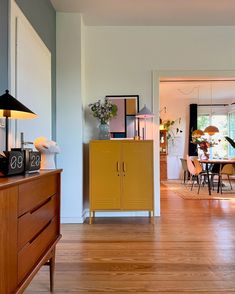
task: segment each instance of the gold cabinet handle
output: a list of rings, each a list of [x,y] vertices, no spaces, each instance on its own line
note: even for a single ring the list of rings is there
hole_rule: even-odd
[[[117,168],[117,172],[120,172],[120,163],[118,161],[116,166]]]
[[[126,165],[124,161],[123,164],[123,172],[126,172]]]

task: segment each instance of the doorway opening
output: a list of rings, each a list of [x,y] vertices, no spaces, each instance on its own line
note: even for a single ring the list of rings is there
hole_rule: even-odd
[[[213,136],[215,141],[220,143],[210,149],[211,157],[216,158],[224,158],[234,156],[234,151],[225,139],[225,136],[235,136],[235,127],[234,123],[235,113],[235,83],[235,79],[194,79],[188,78],[183,80],[165,79],[160,81],[160,109],[167,109],[160,115],[162,123],[160,127],[160,134],[166,132],[166,140],[160,135],[160,156],[166,158],[166,164],[163,160],[159,160],[162,164],[160,176],[163,180],[182,179],[182,168],[180,158],[185,158],[188,153],[189,133],[189,104],[197,104],[198,116],[198,122],[197,120],[198,129],[203,130],[210,125],[218,126],[220,132]],[[162,142],[166,145],[161,149]],[[213,90],[211,94],[211,87]]]
[[[155,186],[160,195],[160,177],[164,173],[166,177],[161,181],[170,180],[182,180],[182,167],[180,158],[185,158],[188,153],[189,133],[189,104],[199,104],[198,109],[198,125],[202,127],[209,122],[220,125],[221,131],[219,135],[224,137],[226,135],[235,136],[235,131],[231,126],[235,118],[235,108],[233,103],[235,102],[235,72],[227,71],[161,71],[154,73],[154,107],[155,113],[159,113],[159,117],[155,120],[159,127],[155,151],[155,158],[158,158],[158,163],[155,162],[158,175],[155,171],[155,176],[158,176]],[[227,143],[221,143],[218,150],[214,149],[212,156],[220,154],[224,156],[231,154],[232,156],[232,151]],[[170,126],[166,133],[167,141],[167,147],[163,149],[162,144],[165,139],[161,133],[162,128],[164,129],[167,122]],[[165,163],[161,158],[161,154],[165,151],[166,148]],[[221,104],[221,106],[211,107],[211,104]],[[160,196],[156,203],[159,203],[159,214],[160,212]],[[213,91],[211,96],[211,86]]]

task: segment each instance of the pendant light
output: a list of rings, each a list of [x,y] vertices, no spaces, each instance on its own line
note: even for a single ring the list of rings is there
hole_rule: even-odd
[[[209,126],[205,128],[204,133],[206,133],[211,136],[214,135],[214,134],[219,132],[219,130],[216,126],[210,125]],[[212,83],[210,84],[211,88],[210,86],[211,92],[211,119],[212,117]]]
[[[192,133],[192,137],[195,138],[199,138],[204,135],[204,132],[202,130],[198,129],[196,131],[195,129]]]

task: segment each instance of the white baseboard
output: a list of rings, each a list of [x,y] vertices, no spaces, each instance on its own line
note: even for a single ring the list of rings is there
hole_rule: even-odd
[[[82,215],[83,219],[83,223],[88,216],[89,218],[89,209],[87,208],[83,210],[83,217]]]
[[[110,212],[100,211],[102,212],[95,212],[95,217],[142,217],[148,217],[149,215],[147,211],[132,211],[112,212],[114,211]],[[89,211],[87,208],[86,211],[84,213],[85,217],[89,217]]]
[[[70,224],[77,223],[79,224],[84,223],[84,222],[87,216],[88,218],[89,214],[89,209],[85,209],[84,208],[83,213],[81,217],[61,217],[61,223],[64,224]]]
[[[149,215],[147,211],[129,211],[125,212],[95,212],[95,217],[148,217]],[[61,219],[61,223],[64,224],[68,224],[77,223],[79,224],[84,223],[85,220],[88,216],[89,218],[89,209],[84,209],[83,213],[81,217],[62,217]],[[154,215],[157,216],[159,215]]]
[[[64,224],[77,224],[75,223],[79,224],[82,224],[84,221],[82,217],[61,217],[61,223]]]

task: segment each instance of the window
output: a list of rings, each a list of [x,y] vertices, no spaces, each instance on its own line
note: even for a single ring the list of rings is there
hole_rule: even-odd
[[[197,123],[198,129],[203,130],[209,125],[210,120],[210,116],[207,114],[201,114],[203,115],[198,115],[198,118]]]
[[[218,133],[213,136],[216,142],[217,141],[221,140],[220,141],[217,145],[212,148],[212,154],[213,158],[221,158],[228,157],[228,143],[225,139],[224,137],[228,135],[228,116],[225,114],[221,114],[223,115],[212,115],[211,122],[212,120],[212,125],[214,125],[218,127],[219,129],[219,133]]]
[[[210,124],[215,126],[218,127],[220,132],[217,134],[213,135],[213,139],[217,142],[219,141],[218,145],[213,146],[210,150],[210,155],[214,158],[222,158],[227,157],[229,156],[228,149],[228,142],[223,138],[228,135],[228,115],[226,114],[218,114],[210,116],[209,114],[199,114],[197,124],[198,122],[198,129],[204,130]],[[235,112],[234,115],[234,124],[233,124],[235,127]],[[235,133],[235,128],[234,130],[234,135]],[[235,153],[234,151],[234,155],[235,157]]]
[[[231,112],[230,114],[229,112],[229,127],[228,125],[229,133],[228,131],[229,135],[228,136],[234,140],[235,138],[235,112]],[[229,144],[228,143],[229,157],[235,157],[235,149]]]

